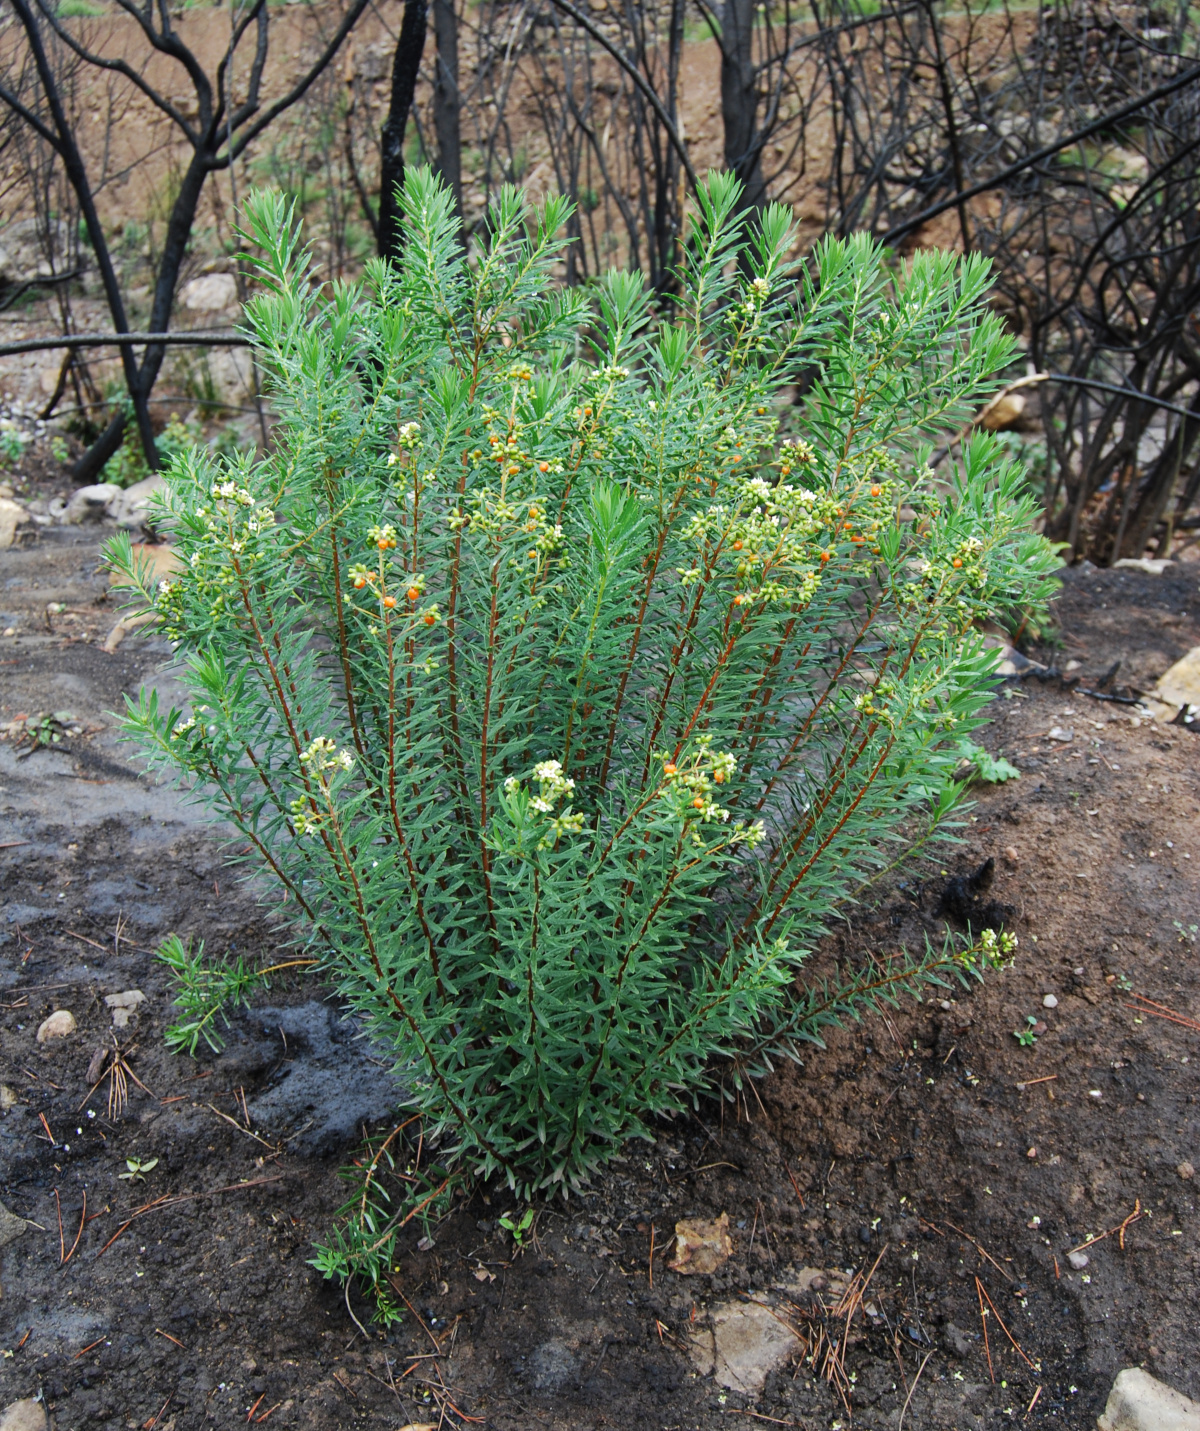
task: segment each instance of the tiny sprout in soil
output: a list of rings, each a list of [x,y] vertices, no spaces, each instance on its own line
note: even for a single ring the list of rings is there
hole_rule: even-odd
[[[144,1181],[145,1174],[153,1170],[158,1164],[158,1158],[152,1158],[144,1161],[136,1158],[126,1160],[126,1171],[118,1175],[120,1180],[139,1181]]]
[[[531,1227],[534,1219],[534,1211],[530,1206],[518,1220],[516,1210],[511,1213],[502,1215],[499,1220],[500,1226],[511,1234],[515,1245],[520,1250],[525,1246],[525,1238]]]
[[[1034,1029],[1038,1021],[1036,1016],[1030,1015],[1026,1017],[1026,1028],[1014,1030],[1013,1035],[1021,1045],[1027,1047],[1036,1044],[1037,1038]]]

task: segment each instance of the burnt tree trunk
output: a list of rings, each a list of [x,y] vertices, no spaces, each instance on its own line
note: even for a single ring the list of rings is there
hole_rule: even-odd
[[[438,151],[438,170],[443,180],[453,193],[456,211],[461,215],[462,207],[460,109],[458,42],[458,28],[455,0],[433,0],[432,7],[437,56],[433,93],[435,133]]]
[[[744,188],[741,204],[743,209],[760,209],[766,204],[766,189],[762,171],[763,137],[757,126],[758,98],[758,76],[753,57],[754,26],[757,10],[756,0],[725,0],[721,17],[721,93],[724,134],[724,159],[726,167],[738,177]]]
[[[402,249],[402,218],[398,192],[404,180],[404,138],[415,95],[416,84],[425,43],[428,15],[428,0],[405,0],[403,18],[393,62],[391,92],[388,114],[381,132],[381,154],[378,249],[381,256],[395,260]]]

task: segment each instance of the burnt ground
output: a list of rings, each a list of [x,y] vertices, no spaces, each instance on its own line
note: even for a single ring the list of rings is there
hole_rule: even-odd
[[[171,1057],[162,1041],[171,992],[150,951],[170,929],[256,960],[277,956],[278,936],[191,810],[140,774],[108,714],[149,678],[170,698],[163,645],[130,636],[110,655],[98,647],[112,623],[94,531],[59,528],[1,556],[0,721],[47,710],[71,715],[60,743],[29,755],[0,741],[0,1078],[16,1099],[0,1115],[0,1199],[30,1225],[0,1248],[0,1403],[42,1393],[56,1426],[171,1430],[272,1421],[274,1428],[484,1424],[498,1428],[838,1428],[973,1429],[1013,1423],[1091,1428],[1118,1368],[1141,1364],[1193,1397],[1200,1396],[1197,1183],[1177,1170],[1200,1161],[1200,1034],[1132,1007],[1138,993],[1194,1018],[1200,1010],[1195,924],[1200,924],[1197,734],[1131,720],[1130,709],[1035,679],[1004,688],[983,741],[1023,769],[1021,780],[981,791],[959,847],[909,873],[829,935],[824,960],[941,936],[973,894],[954,881],[995,859],[990,901],[1021,939],[1015,966],[973,991],[953,990],[837,1033],[800,1068],[786,1066],[737,1103],[709,1104],[630,1150],[583,1197],[541,1208],[530,1245],[518,1253],[497,1219],[512,1206],[501,1189],[475,1189],[418,1249],[419,1224],[407,1228],[395,1280],[413,1308],[389,1336],[357,1330],[367,1311],[307,1265],[345,1194],[337,1175],[365,1124],[386,1127],[398,1096],[381,1063],[314,983],[284,975],[233,1028],[220,1056]],[[812,1333],[843,1272],[875,1270],[844,1347],[850,1411],[808,1362],[772,1373],[758,1398],[727,1391],[695,1371],[683,1349],[717,1302],[769,1298],[804,1267],[825,1272],[831,1290],[780,1302],[781,1315]],[[1069,571],[1057,606],[1063,649],[1036,653],[1093,679],[1121,658],[1119,680],[1144,686],[1200,639],[1196,566],[1169,577]],[[87,1065],[114,1033],[104,995],[138,988],[148,997],[117,1036],[136,1075],[125,1116],[110,1118],[103,1085],[88,1099]],[[662,1256],[678,1217],[730,1216],[734,1255],[714,1276],[678,1276]],[[71,1010],[78,1032],[39,1046],[34,1031],[53,1009]],[[1137,1211],[1143,1216],[1089,1249],[1087,1268],[1072,1268],[1066,1253]],[[128,1162],[156,1158],[142,1181],[120,1180]],[[1045,1026],[1026,1047],[1012,1035],[1031,1016]]]

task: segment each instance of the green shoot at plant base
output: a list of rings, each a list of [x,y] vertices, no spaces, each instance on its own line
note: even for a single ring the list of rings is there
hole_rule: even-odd
[[[266,981],[261,974],[248,966],[240,955],[233,963],[204,958],[203,940],[193,954],[190,939],[186,945],[173,933],[158,948],[157,957],[170,968],[176,988],[175,1004],[184,1015],[165,1030],[165,1040],[172,1051],[193,1055],[202,1037],[212,1052],[219,1052],[225,1043],[216,1026],[218,1018],[227,1028],[229,1007],[248,1007],[250,994]]]
[[[702,189],[672,310],[657,311],[639,275],[614,272],[589,291],[554,285],[568,205],[553,198],[536,214],[509,188],[493,204],[486,248],[467,264],[448,192],[416,170],[403,191],[408,239],[398,265],[372,264],[363,285],[317,283],[287,203],[264,193],[247,200],[247,238],[261,290],[246,312],[280,420],[270,454],[220,459],[198,448],[175,460],[158,520],[176,539],[183,570],[157,586],[124,538],[113,541],[110,561],[178,647],[191,710],[161,710],[153,692],[131,703],[127,728],[219,815],[287,897],[280,909],[407,1078],[412,1103],[464,1169],[500,1176],[520,1196],[578,1182],[656,1115],[686,1106],[717,1075],[753,1076],[829,1026],[934,983],[975,979],[1007,955],[995,941],[869,960],[828,983],[805,979],[805,960],[831,909],[905,852],[914,831],[949,830],[962,795],[958,742],[978,724],[997,657],[980,636],[983,618],[1015,621],[1050,595],[1054,553],[1028,529],[1033,508],[1020,471],[991,434],[973,434],[950,471],[935,477],[928,457],[987,397],[1013,346],[985,304],[989,268],[982,259],[922,251],[895,273],[866,238],[824,242],[803,271],[792,268],[790,214],[772,206],[748,227],[733,179],[713,175]],[[178,1042],[211,1036],[210,986],[175,952],[195,1002]],[[782,395],[801,372],[813,376],[804,407],[787,409]],[[218,974],[242,998],[245,969]]]
[[[1003,757],[993,757],[985,749],[969,739],[958,741],[958,749],[961,759],[971,768],[967,773],[974,778],[987,783],[1001,783],[1020,778],[1020,770]]]

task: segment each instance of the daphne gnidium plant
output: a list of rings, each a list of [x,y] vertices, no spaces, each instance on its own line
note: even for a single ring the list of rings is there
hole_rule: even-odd
[[[791,265],[790,213],[775,205],[746,222],[734,179],[714,175],[702,188],[671,304],[658,306],[638,274],[614,271],[590,289],[555,282],[568,204],[552,198],[536,213],[510,188],[493,203],[484,250],[467,258],[447,190],[418,170],[402,192],[407,242],[398,264],[372,263],[362,283],[318,284],[288,203],[266,193],[248,201],[246,239],[258,279],[247,322],[280,419],[268,455],[219,458],[197,447],[174,461],[161,514],[183,560],[180,572],[157,585],[125,541],[111,555],[176,646],[191,709],[163,711],[152,693],[130,705],[128,728],[236,833],[248,859],[281,887],[281,912],[404,1071],[415,1107],[454,1141],[462,1164],[502,1176],[520,1193],[576,1182],[655,1114],[682,1106],[724,1058],[749,1071],[832,1023],[926,981],[976,975],[999,954],[995,942],[864,963],[838,981],[806,979],[805,960],[831,909],[954,811],[960,739],[978,724],[995,658],[980,639],[980,619],[1038,604],[1050,591],[1051,549],[1034,534],[1021,471],[990,434],[968,437],[935,476],[929,458],[984,399],[1011,346],[986,302],[986,261],[927,251],[896,267],[867,238],[823,242],[803,267]],[[802,406],[786,401],[801,374],[808,386]]]

